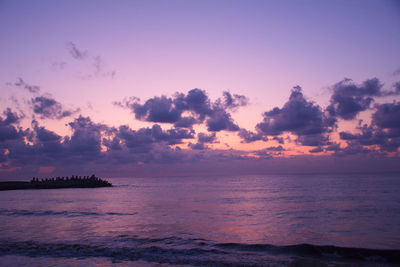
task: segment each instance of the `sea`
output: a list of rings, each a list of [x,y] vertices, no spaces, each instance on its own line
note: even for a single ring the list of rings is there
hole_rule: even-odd
[[[9,191],[0,191],[0,266],[400,266],[400,173],[353,174],[327,174],[223,176],[116,178],[102,177],[113,183],[114,187],[106,188],[15,190]]]

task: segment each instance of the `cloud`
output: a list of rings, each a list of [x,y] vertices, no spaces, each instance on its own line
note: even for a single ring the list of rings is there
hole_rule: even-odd
[[[0,122],[4,124],[5,125],[7,125],[19,123],[22,117],[18,116],[18,114],[14,112],[9,108],[5,108],[7,109],[2,113],[5,115],[5,119],[0,118]]]
[[[131,107],[135,115],[136,119],[143,120],[151,122],[172,123],[178,122],[181,117],[182,110],[177,109],[173,103],[173,99],[169,98],[165,96],[155,97],[148,100],[142,105],[136,102],[131,103]]]
[[[174,127],[180,127],[187,128],[191,128],[194,124],[198,123],[198,120],[196,118],[192,117],[181,117],[179,120],[174,123]]]
[[[31,102],[33,106],[33,112],[38,115],[40,115],[40,118],[45,119],[60,119],[71,116],[72,115],[80,111],[78,110],[80,109],[74,110],[67,110],[63,108],[61,104],[54,99],[49,97],[43,96],[37,96],[39,97],[32,98]]]
[[[98,158],[101,154],[101,143],[103,134],[111,133],[112,129],[105,125],[101,124],[93,123],[91,119],[87,117],[80,116],[68,124],[73,132],[72,137],[65,137],[63,144],[70,155],[79,155],[79,157],[84,156],[90,159]]]
[[[348,148],[355,147],[359,147],[364,148],[364,146],[370,146],[375,145],[379,147],[381,151],[397,152],[400,145],[400,103],[396,102],[392,103],[380,104],[376,105],[376,110],[372,117],[371,125],[363,125],[358,127],[359,133],[340,132],[340,138],[348,143]]]
[[[400,129],[400,102],[396,102],[398,103],[394,103],[380,104],[376,105],[377,110],[376,111],[372,116],[374,124],[381,128],[387,129],[394,130]]]
[[[67,65],[67,63],[62,61],[56,61],[52,63],[51,63],[50,67],[54,70],[59,71],[65,69],[65,68]]]
[[[374,101],[373,97],[382,96],[382,83],[376,78],[365,80],[360,86],[356,84],[350,79],[345,79],[337,83],[333,87],[333,93],[330,100],[330,104],[327,109],[331,116],[338,117],[347,120],[351,120],[355,118],[360,112],[369,109],[370,105]]]
[[[206,149],[206,144],[216,141],[216,133],[201,133],[197,135],[198,143],[190,146],[191,149],[182,149],[171,145],[193,139],[195,133],[188,129],[179,129],[173,128],[164,130],[158,125],[134,130],[127,126],[121,126],[116,128],[94,122],[88,117],[79,116],[69,123],[72,132],[71,136],[61,136],[40,125],[37,121],[32,121],[32,130],[21,131],[21,137],[15,140],[0,141],[0,176],[5,176],[5,170],[12,171],[15,177],[19,176],[34,175],[39,171],[39,166],[50,166],[55,168],[55,173],[61,174],[78,172],[82,173],[96,171],[96,173],[118,176],[131,174],[142,175],[154,175],[208,173],[254,173],[277,172],[291,172],[319,170],[338,170],[338,166],[347,161],[349,155],[360,155],[364,161],[359,161],[356,157],[349,166],[339,169],[360,170],[354,167],[367,162],[372,169],[396,169],[398,161],[391,159],[392,163],[388,165],[388,159],[383,155],[372,160],[366,161],[368,155],[374,155],[373,151],[360,145],[349,146],[340,151],[342,157],[338,157],[339,165],[329,157],[306,157],[296,156],[288,158],[280,156],[285,149],[283,146],[274,146],[251,152],[239,151],[231,149],[227,150]],[[19,121],[9,112],[4,112],[8,115],[1,116],[0,125],[16,125]],[[311,152],[317,152],[322,149],[318,147]],[[26,143],[22,137],[29,139]],[[332,150],[336,144],[331,144]],[[378,163],[370,165],[373,161]]]
[[[208,131],[210,131],[217,132],[222,130],[231,131],[238,131],[240,127],[236,124],[235,124],[229,113],[228,113],[223,109],[214,109],[212,115],[207,119],[206,123]]]
[[[16,86],[27,90],[31,93],[38,93],[40,91],[40,87],[36,85],[31,85],[26,83],[23,79],[19,77],[15,83],[13,84]]]
[[[87,58],[88,58],[88,52],[86,50],[82,50],[78,49],[76,45],[72,42],[69,42],[67,45],[68,51],[69,53],[74,59],[79,60],[83,60]]]
[[[235,108],[244,104],[244,96],[235,95],[225,92],[225,98],[229,96],[230,100],[225,101],[223,105],[221,99],[218,99],[214,102],[211,101],[205,91],[200,89],[192,89],[187,94],[181,93],[177,93],[172,97],[163,96],[150,98],[143,103],[145,104],[140,104],[140,99],[134,97],[126,99],[121,102],[114,102],[114,105],[128,108],[135,114],[135,118],[143,121],[165,123],[173,123],[175,127],[190,128],[195,124],[199,124],[205,122],[209,131],[215,132],[224,130],[229,131],[238,131],[239,127],[233,120],[230,114],[226,109],[229,108]]]
[[[281,155],[283,151],[287,150],[285,149],[280,145],[279,146],[275,146],[269,147],[259,150],[253,151],[255,152],[253,153],[262,158],[268,159],[272,159],[274,156]]]
[[[393,91],[397,94],[400,94],[400,81],[396,83],[395,82],[394,87],[395,91]]]
[[[46,129],[45,127],[39,125],[37,121],[33,121],[32,123],[34,131],[35,137],[35,144],[32,149],[38,154],[42,154],[43,157],[60,158],[62,154],[66,152],[61,141],[62,141],[62,137],[54,132]]]
[[[253,131],[241,128],[233,119],[231,113],[236,109],[247,104],[247,97],[224,92],[221,98],[212,101],[204,90],[193,89],[185,93],[177,93],[171,96],[156,96],[142,102],[137,98],[130,98],[113,104],[130,110],[138,120],[153,122],[153,126],[134,129],[126,125],[114,127],[92,121],[90,117],[79,116],[69,121],[70,135],[63,136],[46,128],[39,120],[33,120],[29,129],[23,129],[23,116],[7,108],[0,116],[0,176],[3,170],[23,169],[32,173],[41,166],[53,166],[56,172],[64,170],[102,170],[106,171],[137,170],[143,166],[152,174],[158,169],[161,174],[165,174],[165,170],[177,171],[183,165],[189,170],[196,165],[201,171],[215,170],[220,163],[230,171],[237,166],[247,166],[247,171],[252,172],[275,170],[279,166],[284,170],[289,170],[284,163],[290,161],[293,165],[304,163],[310,164],[318,169],[317,161],[327,154],[337,156],[334,161],[340,161],[348,158],[359,159],[373,158],[379,160],[388,160],[388,155],[398,158],[400,143],[400,103],[368,104],[368,108],[373,112],[370,125],[360,123],[355,132],[345,131],[338,132],[341,141],[337,143],[331,141],[330,136],[337,126],[337,118],[341,118],[336,105],[334,114],[304,97],[301,87],[294,87],[284,105],[265,111],[262,120]],[[273,140],[277,145],[254,151],[225,150],[213,148],[210,144],[217,143],[218,131],[237,131],[243,143]],[[381,97],[393,95],[400,90],[397,83],[390,92],[382,90],[379,81],[372,79],[360,85],[355,85],[350,81],[343,82],[350,86],[344,94],[338,86],[332,95],[330,107],[335,94],[348,96],[352,99]],[[59,119],[71,116],[77,111],[69,110],[50,96],[34,96],[30,102],[37,119]],[[283,146],[285,139],[293,145],[311,146],[304,154],[313,155],[304,160],[299,156],[285,157],[284,152],[288,148]],[[208,131],[197,134],[192,127],[200,123]]]
[[[270,151],[274,151],[276,152],[281,151],[285,151],[285,149],[280,145],[278,146],[267,147],[265,150]]]
[[[198,142],[201,143],[212,143],[216,141],[216,133],[214,133],[216,132],[212,133],[208,135],[205,133],[199,133],[198,136]]]
[[[241,138],[241,142],[244,143],[249,143],[257,141],[268,141],[268,137],[267,137],[261,132],[254,133],[243,128],[238,132],[238,136]]]
[[[259,131],[267,135],[279,135],[285,132],[291,132],[299,136],[304,135],[321,134],[329,131],[329,127],[333,126],[334,122],[326,118],[320,107],[311,102],[308,102],[303,95],[300,87],[295,87],[292,91],[288,102],[286,102],[282,108],[275,107],[275,108],[264,113],[264,120],[256,126]]]
[[[298,136],[298,142],[304,145],[309,145],[311,146],[320,145],[327,141],[325,134],[331,132],[333,127],[335,126],[336,120],[330,116],[326,116],[319,106],[306,100],[303,95],[301,88],[297,86],[293,88],[289,99],[282,108],[276,107],[271,110],[264,113],[263,116],[263,121],[257,124],[256,127],[257,132],[267,136],[278,136],[285,132],[289,132]]]
[[[163,130],[157,123],[150,128],[141,128],[137,130],[133,130],[127,126],[120,126],[115,133],[116,136],[120,141],[121,146],[125,147],[131,151],[131,152],[146,153],[150,152],[153,148],[153,145],[157,144],[162,143],[166,146],[174,145],[182,143],[184,139],[194,139],[194,131],[187,129],[174,129]]]
[[[318,134],[304,135],[300,135],[296,141],[298,143],[305,146],[321,146],[328,145],[330,144],[328,136],[323,134],[317,133]]]
[[[336,143],[332,143],[324,148],[326,149],[324,150],[328,151],[337,152],[341,151],[341,149],[340,144]]]
[[[235,109],[242,106],[246,106],[248,103],[249,102],[247,97],[243,95],[233,94],[233,95],[228,91],[224,91],[223,94],[223,105],[225,108],[234,109]]]
[[[110,77],[112,79],[114,78],[116,74],[116,70],[105,70],[104,66],[105,66],[104,62],[101,56],[97,55],[93,56],[86,50],[79,49],[72,41],[67,44],[67,48],[69,53],[72,57],[73,58],[80,61],[88,62],[93,70],[92,72],[82,77],[83,78],[87,79],[96,76]]]
[[[208,148],[207,143],[215,143],[216,141],[216,133],[214,132],[208,135],[205,133],[200,133],[197,135],[198,141],[197,143],[189,143],[188,145],[191,149],[198,150],[203,150]]]
[[[317,147],[308,151],[311,153],[319,153],[324,151],[325,150],[321,147]]]
[[[284,144],[284,138],[276,136],[275,136],[271,139],[276,141],[280,144]]]
[[[165,141],[166,142],[170,145],[181,144],[183,139],[193,139],[194,137],[194,132],[193,130],[183,129],[170,129],[163,131],[159,125],[156,124],[152,126],[151,130],[151,134],[155,142]]]
[[[154,141],[153,140],[151,128],[142,128],[138,130],[134,130],[125,125],[120,126],[116,134],[116,135],[121,141],[123,146],[124,146],[128,149],[133,152],[140,153],[140,152],[145,153],[149,152]]]
[[[24,136],[24,132],[21,129],[17,128],[16,124],[18,124],[21,118],[14,112],[9,108],[8,108],[2,112],[5,117],[0,116],[0,143],[5,142],[11,140],[15,140],[19,139]],[[0,144],[0,148],[4,146]]]

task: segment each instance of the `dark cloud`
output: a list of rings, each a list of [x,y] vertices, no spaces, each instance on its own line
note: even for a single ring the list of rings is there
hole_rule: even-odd
[[[310,135],[301,135],[297,138],[296,142],[302,144],[300,145],[309,146],[321,146],[328,145],[330,144],[328,136],[323,134],[314,134]]]
[[[223,109],[215,109],[210,117],[207,119],[206,124],[208,128],[208,132],[209,131],[217,132],[222,130],[231,131],[238,131],[240,127],[236,124],[235,124],[229,113],[228,113]]]
[[[351,144],[343,148],[339,151],[335,152],[335,155],[338,156],[345,156],[363,154],[370,154],[372,151],[370,149],[358,144]]]
[[[49,97],[43,96],[37,96],[39,97],[32,98],[33,112],[38,115],[43,119],[60,119],[71,116],[72,115],[80,111],[78,110],[80,109],[74,110],[68,110],[64,109],[60,103],[54,99]]]
[[[280,144],[284,144],[284,138],[282,137],[275,136],[271,139],[276,141]]]
[[[120,126],[116,135],[121,141],[123,146],[132,151],[137,153],[140,152],[145,153],[150,151],[153,141],[151,128],[142,128],[138,130],[133,130],[128,127],[129,126],[122,125],[124,126]]]
[[[191,128],[194,124],[198,123],[198,120],[196,118],[192,117],[181,117],[179,120],[174,123],[174,127],[180,127],[187,128]]]
[[[195,124],[203,123],[205,121],[209,131],[215,132],[224,130],[229,131],[235,131],[240,130],[238,126],[233,120],[230,114],[226,109],[239,107],[245,104],[246,100],[245,96],[235,95],[232,96],[229,92],[225,92],[225,104],[219,99],[212,103],[204,90],[198,89],[192,89],[187,94],[177,93],[172,97],[161,96],[148,99],[144,104],[140,104],[140,99],[136,98],[130,98],[121,102],[114,102],[114,105],[129,108],[135,114],[135,118],[141,120],[151,122],[169,123],[174,124],[175,127],[190,128]],[[184,112],[187,116],[183,116]]]
[[[354,134],[346,132],[340,132],[340,138],[346,141],[347,145],[344,149],[342,149],[341,153],[354,154],[358,151],[359,153],[363,153],[370,150],[364,146],[378,145],[381,149],[393,151],[398,148],[390,148],[389,140],[387,138],[386,134],[381,130],[375,127],[371,126],[364,125],[358,128],[362,132]]]
[[[93,122],[89,117],[78,116],[68,124],[72,133],[68,136],[61,136],[32,120],[32,128],[23,130],[21,126],[21,116],[7,108],[0,117],[0,176],[2,168],[26,169],[44,165],[54,166],[59,170],[75,168],[79,170],[108,168],[115,169],[143,166],[158,166],[161,174],[171,166],[194,165],[206,162],[214,166],[222,164],[241,166],[241,162],[249,166],[260,162],[274,168],[276,162],[284,162],[289,159],[283,156],[285,148],[280,145],[248,152],[231,149],[227,150],[210,149],[209,144],[217,143],[217,131],[237,131],[242,142],[267,141],[269,137],[280,144],[292,137],[293,143],[311,147],[309,154],[325,152],[338,156],[334,159],[339,161],[348,157],[374,157],[381,159],[389,155],[399,155],[400,139],[400,103],[375,104],[370,125],[360,123],[355,132],[339,132],[341,143],[331,143],[329,134],[336,129],[336,118],[355,117],[359,111],[349,115],[340,108],[338,103],[333,101],[336,96],[347,97],[357,103],[368,103],[370,109],[373,98],[397,94],[400,90],[400,85],[395,84],[393,91],[385,92],[377,79],[371,79],[360,85],[355,85],[350,81],[343,81],[337,84],[328,109],[325,113],[319,106],[304,97],[300,87],[294,87],[288,101],[281,107],[276,107],[264,113],[262,121],[257,125],[255,132],[240,128],[233,120],[230,111],[247,104],[247,98],[226,92],[217,101],[211,101],[204,90],[194,89],[184,93],[177,93],[171,97],[164,96],[149,98],[142,104],[136,97],[113,104],[130,109],[139,120],[166,124],[133,129],[125,125],[116,128],[103,124]],[[43,118],[61,119],[72,115],[75,111],[66,110],[59,102],[48,96],[39,96],[32,99],[34,113]],[[208,132],[196,134],[192,128],[197,123],[207,127]],[[310,161],[322,157],[315,155],[307,159]],[[281,167],[287,171],[285,164],[281,163]]]
[[[377,78],[373,78],[365,81],[359,85],[355,84],[351,79],[345,79],[341,81],[333,86],[333,93],[330,100],[330,104],[327,108],[327,110],[331,116],[341,118],[346,120],[350,120],[355,118],[359,112],[367,110],[370,106],[376,96],[382,96],[382,84]]]
[[[150,128],[141,128],[137,130],[133,130],[127,126],[120,126],[116,132],[116,136],[120,141],[120,145],[124,146],[132,152],[145,153],[150,152],[153,148],[155,144],[163,143],[165,147],[166,146],[180,144],[183,142],[183,139],[194,139],[194,131],[192,130],[179,128],[177,129],[173,129],[163,130],[159,125],[155,124]]]
[[[188,145],[191,149],[196,150],[204,150],[208,148],[208,146],[203,143],[189,143]]]
[[[182,110],[177,109],[173,104],[173,100],[164,96],[159,97],[155,97],[148,100],[142,105],[136,102],[132,103],[131,107],[135,115],[136,119],[143,120],[151,122],[174,123],[179,121],[181,117]]]
[[[216,132],[212,133],[208,135],[205,133],[199,133],[198,136],[198,142],[201,143],[212,143],[216,141],[216,133],[214,133]]]
[[[228,91],[224,91],[223,94],[223,106],[226,108],[235,109],[242,106],[246,106],[248,103],[248,99],[247,97],[243,95],[233,94],[233,95]]]
[[[35,121],[32,122],[35,131],[36,133],[37,140],[41,142],[60,142],[61,140],[61,136],[51,131],[50,131],[43,127],[38,125],[39,124]]]
[[[300,87],[295,87],[292,91],[288,103],[287,101],[281,109],[277,107],[264,113],[264,120],[256,126],[259,131],[267,135],[279,135],[285,132],[291,132],[297,135],[308,135],[325,133],[329,131],[329,127],[333,126],[334,122],[326,118],[320,107],[313,103],[306,100],[303,95]]]
[[[91,119],[88,117],[79,116],[78,118],[68,124],[73,131],[72,137],[66,137],[63,143],[66,147],[69,153],[74,154],[85,155],[91,159],[100,156],[101,149],[102,133],[107,133],[112,130],[105,125],[93,123]]]
[[[1,118],[0,119],[0,123],[5,124],[3,125],[8,125],[12,124],[19,123],[22,117],[18,116],[18,114],[17,113],[12,111],[11,108],[6,108],[6,110],[2,112],[5,116],[5,119]]]
[[[0,116],[0,142],[4,142],[9,140],[13,140],[20,139],[24,134],[25,133],[14,124],[16,124],[20,121],[20,117],[14,112],[9,108],[7,108],[3,113],[4,117]]]
[[[61,155],[66,152],[61,141],[62,141],[62,137],[52,131],[48,130],[44,127],[39,125],[37,121],[33,121],[32,124],[34,129],[34,133],[36,138],[34,146],[32,148],[37,155],[42,155],[46,161],[48,157],[53,158],[59,158],[64,155]]]
[[[372,117],[373,119],[373,123],[377,125],[378,127],[392,130],[399,129],[400,129],[400,102],[395,103],[381,104],[376,106],[377,110],[376,111],[373,115]]]
[[[328,151],[338,152],[342,150],[341,149],[340,144],[336,143],[333,143],[325,147],[325,150]]]
[[[17,81],[13,84],[16,86],[27,90],[32,93],[38,93],[40,91],[40,87],[36,85],[32,85],[28,84],[21,78],[17,78]]]
[[[385,104],[380,104],[376,105],[376,110],[372,117],[371,125],[363,125],[358,127],[359,133],[340,132],[340,138],[346,141],[349,149],[352,147],[360,147],[376,145],[383,151],[396,152],[400,146],[400,103],[389,103]],[[363,150],[359,149],[357,150],[364,152]]]
[[[400,95],[400,82],[395,82],[397,83],[394,83],[391,90],[389,91],[383,91],[381,95],[382,96],[396,96]]]
[[[254,153],[258,156],[262,158],[268,159],[272,159],[274,156],[281,155],[284,150],[285,152],[285,149],[280,145],[278,146],[276,146],[268,147],[264,149],[254,151]]]
[[[170,145],[180,144],[182,143],[182,139],[193,139],[194,137],[194,132],[193,130],[183,129],[169,129],[165,131],[162,130],[160,126],[156,124],[152,126],[151,133],[153,138],[155,142],[165,141],[166,142]]]
[[[320,145],[327,140],[325,133],[329,133],[336,122],[334,118],[325,115],[319,106],[306,100],[303,95],[300,87],[293,87],[293,89],[289,98],[282,108],[275,107],[271,110],[264,113],[264,118],[262,122],[256,125],[257,131],[265,135],[276,136],[286,132],[292,133],[298,136],[298,141],[304,145],[308,145],[312,146],[316,145]]]
[[[24,166],[28,165],[37,166],[44,165],[73,166],[82,165],[93,162],[99,163],[105,156],[102,152],[101,145],[101,136],[107,136],[107,132],[110,128],[104,125],[97,124],[93,123],[90,118],[80,117],[69,123],[72,131],[72,135],[63,137],[39,125],[38,121],[32,121],[32,126],[33,130],[28,129],[23,132],[23,136],[30,141],[26,143],[23,138],[8,142],[3,146],[9,151],[8,156],[9,163],[13,166]]]
[[[83,60],[87,58],[88,58],[88,52],[86,50],[82,50],[78,49],[76,45],[72,42],[69,42],[67,45],[68,51],[73,58],[79,60]]]
[[[210,134],[203,133],[199,133],[197,136],[198,142],[196,143],[189,143],[188,145],[191,149],[198,150],[203,150],[208,148],[207,143],[215,143],[217,138],[215,132],[214,132]]]
[[[394,84],[394,89],[396,90],[394,90],[396,94],[400,94],[400,82],[398,82]]]
[[[243,143],[249,143],[257,141],[268,141],[268,137],[266,137],[263,133],[259,132],[255,133],[242,128],[239,132],[238,135],[242,140],[240,141]]]
[[[267,147],[265,150],[270,151],[285,151],[285,149],[280,145],[278,146]]]
[[[184,111],[192,111],[200,117],[201,122],[205,116],[209,116],[213,114],[213,110],[211,106],[211,102],[208,96],[204,90],[198,89],[197,88],[189,91],[185,97],[183,94],[178,94],[175,99],[175,105],[180,109]]]
[[[311,153],[319,153],[324,151],[322,147],[317,147],[308,151]]]

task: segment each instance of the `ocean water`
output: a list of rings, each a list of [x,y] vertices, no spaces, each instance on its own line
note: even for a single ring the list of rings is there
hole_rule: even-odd
[[[205,266],[332,266],[345,264],[359,266],[388,266],[400,264],[400,174],[352,174],[314,175],[278,175],[198,177],[106,178],[116,186],[111,188],[27,190],[0,191],[0,266]]]

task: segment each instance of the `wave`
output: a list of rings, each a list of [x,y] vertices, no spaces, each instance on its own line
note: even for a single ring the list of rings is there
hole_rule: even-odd
[[[301,244],[286,246],[279,246],[264,244],[220,243],[215,243],[202,239],[185,239],[177,237],[157,238],[142,238],[123,236],[119,236],[111,243],[98,245],[70,243],[45,243],[33,241],[22,241],[0,240],[0,255],[10,255],[14,254],[35,257],[65,257],[69,258],[90,257],[105,257],[115,260],[143,261],[159,263],[176,264],[188,264],[198,266],[256,266],[285,265],[307,259],[306,265],[315,265],[322,262],[345,264],[382,264],[395,265],[400,264],[400,250],[381,250],[332,246],[322,246],[307,244]]]
[[[330,245],[326,246],[307,244],[300,244],[284,246],[277,246],[266,244],[249,244],[227,243],[222,243],[215,246],[238,251],[267,251],[276,254],[289,254],[301,256],[305,256],[323,258],[336,258],[369,261],[373,261],[395,263],[400,263],[400,250],[369,249],[365,248],[343,247]]]
[[[130,216],[138,214],[136,213],[128,213],[110,212],[106,212],[102,213],[98,212],[92,212],[70,211],[53,211],[49,210],[41,211],[28,210],[6,209],[1,209],[0,211],[0,215],[5,216],[64,216],[68,217],[89,216]]]

